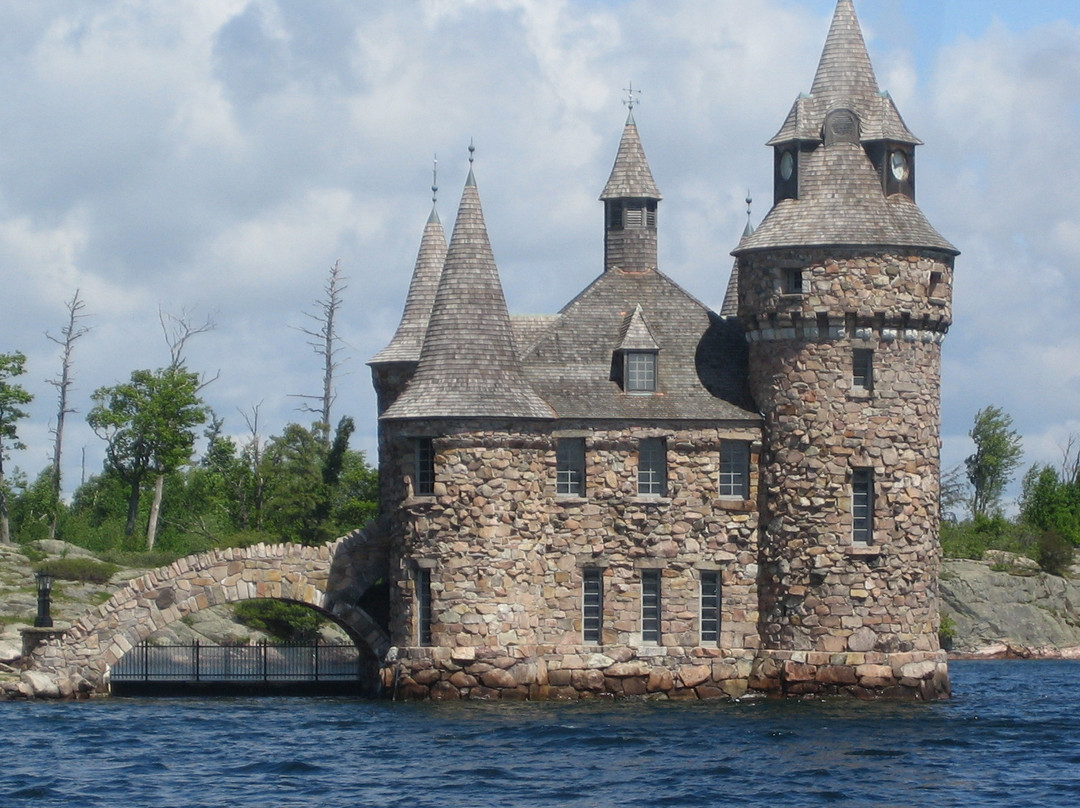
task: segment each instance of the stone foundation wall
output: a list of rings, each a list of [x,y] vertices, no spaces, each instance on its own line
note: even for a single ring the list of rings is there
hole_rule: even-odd
[[[541,648],[491,649],[470,647],[397,649],[382,671],[384,697],[397,699],[568,700],[629,697],[669,699],[736,699],[755,695],[797,697],[837,695],[931,700],[948,697],[950,688],[944,652],[895,654],[867,653],[776,652],[727,654],[716,649],[667,649],[661,654],[651,653],[657,649],[620,647],[610,648],[576,648],[556,652]]]

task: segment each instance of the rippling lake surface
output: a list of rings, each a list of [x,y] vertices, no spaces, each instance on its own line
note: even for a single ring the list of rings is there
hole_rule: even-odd
[[[1070,806],[1080,803],[1080,662],[953,662],[954,699],[936,704],[839,701],[710,703],[640,702],[594,703],[394,703],[339,699],[113,699],[88,702],[0,704],[4,722],[4,763],[0,770],[0,806],[124,806],[227,806],[239,808],[534,806]]]

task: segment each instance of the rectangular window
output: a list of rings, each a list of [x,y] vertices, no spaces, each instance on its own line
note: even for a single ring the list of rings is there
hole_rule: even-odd
[[[585,443],[584,438],[566,438],[557,440],[556,448],[557,462],[557,495],[585,497]]]
[[[662,438],[641,439],[639,447],[638,490],[639,496],[656,496],[661,497],[666,495],[666,441]]]
[[[641,573],[642,593],[642,642],[659,643],[661,635],[660,625],[661,609],[661,569],[642,569]]]
[[[721,589],[721,576],[719,570],[702,570],[700,575],[701,595],[701,644],[719,642],[720,631]]]
[[[784,294],[803,294],[803,272],[802,268],[787,268],[783,270],[783,286],[782,290]]]
[[[583,618],[582,622],[583,642],[591,644],[602,643],[603,598],[602,569],[591,568],[583,570]]]
[[[873,349],[853,349],[853,385],[855,389],[869,392],[873,390]]]
[[[748,441],[724,440],[721,443],[719,496],[727,498],[749,499],[750,494],[749,477],[749,445]]]
[[[649,351],[628,351],[626,355],[625,390],[629,392],[654,392],[656,388],[657,353]]]
[[[432,631],[431,568],[419,568],[416,572],[416,600],[418,645],[423,646],[432,646]]]
[[[865,545],[873,544],[874,483],[873,470],[868,468],[857,468],[852,470],[852,511],[853,539],[855,543]]]
[[[434,494],[434,480],[435,482],[433,440],[429,438],[416,438],[414,445],[414,496],[430,496]]]

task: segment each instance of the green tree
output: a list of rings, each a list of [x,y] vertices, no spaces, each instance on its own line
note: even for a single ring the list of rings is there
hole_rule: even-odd
[[[10,381],[25,373],[26,356],[19,351],[8,354],[0,354],[0,544],[11,544],[8,496],[4,465],[11,449],[24,449],[24,445],[19,439],[17,429],[18,422],[29,414],[22,408],[33,400],[33,396],[19,385]]]
[[[976,413],[974,426],[969,434],[975,443],[976,451],[965,460],[967,475],[973,489],[971,504],[973,517],[991,515],[1000,509],[1000,497],[1022,459],[1021,437],[1012,427],[1012,418],[996,406],[989,406]]]
[[[1074,545],[1080,544],[1080,488],[1075,480],[1063,480],[1056,469],[1049,466],[1033,465],[1024,476],[1021,501],[1021,517],[1026,523],[1040,531],[1059,535]]]
[[[206,420],[208,412],[199,395],[200,383],[197,375],[179,365],[155,371],[139,370],[132,373],[130,381],[111,387],[100,388],[91,396],[95,404],[86,419],[98,436],[106,441],[107,466],[121,477],[129,488],[125,536],[134,535],[143,485],[153,475],[155,482],[155,506],[161,501],[165,476],[190,460],[196,436],[196,428]],[[147,546],[152,549],[157,527],[157,511],[153,508],[148,521]]]

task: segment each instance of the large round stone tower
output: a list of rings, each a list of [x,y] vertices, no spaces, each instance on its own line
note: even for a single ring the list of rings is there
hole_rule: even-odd
[[[800,663],[821,666],[807,693],[822,684],[906,687],[925,699],[948,693],[947,669],[938,643],[940,351],[951,317],[950,303],[955,249],[932,228],[915,203],[915,138],[907,128],[888,94],[879,90],[851,0],[840,0],[810,94],[800,97],[771,145],[775,151],[774,207],[758,229],[744,239],[737,250],[739,316],[749,341],[751,390],[764,417],[759,588],[761,653],[756,674],[760,681],[790,691]]]

